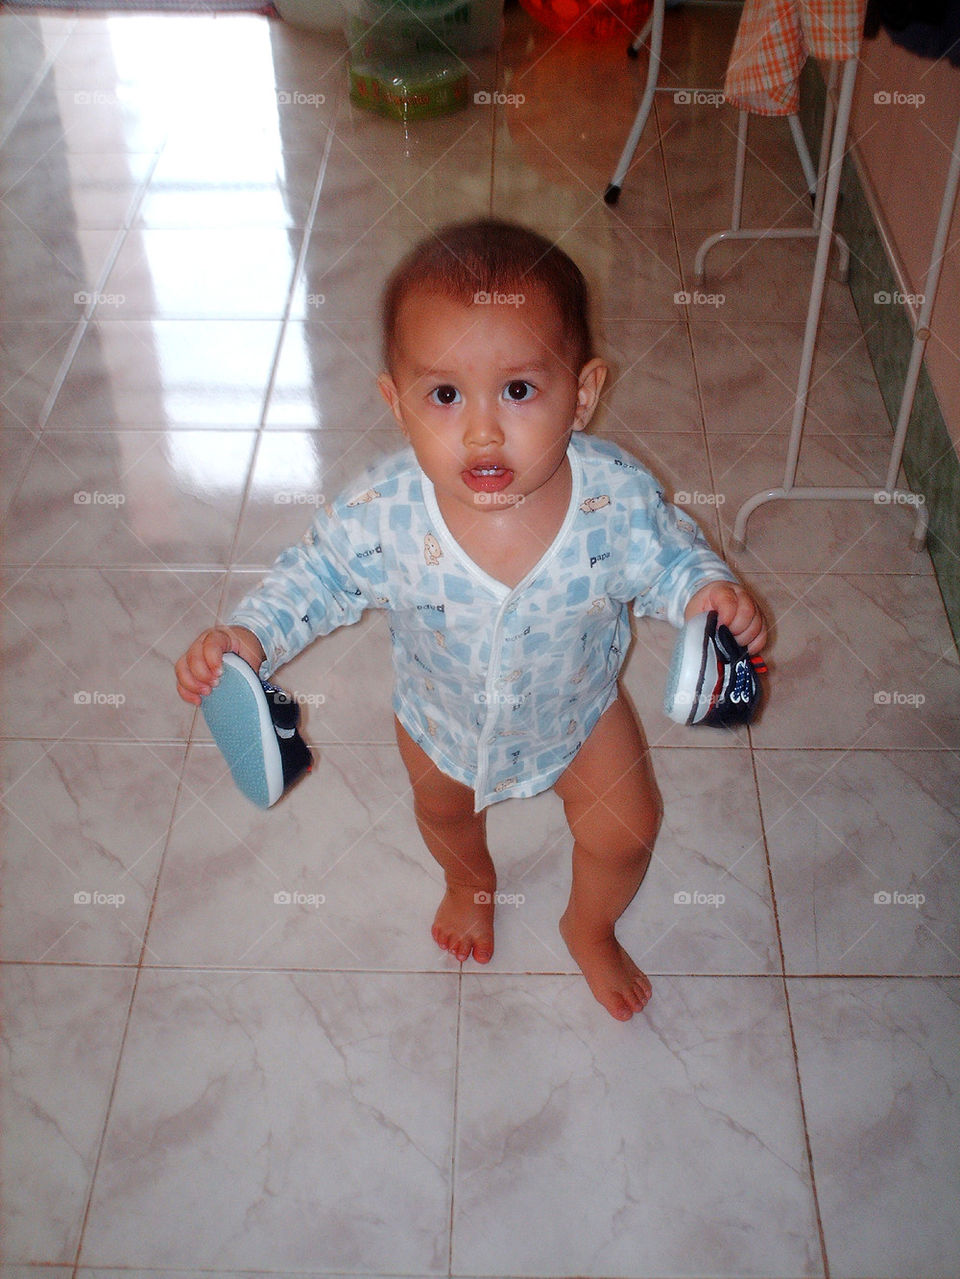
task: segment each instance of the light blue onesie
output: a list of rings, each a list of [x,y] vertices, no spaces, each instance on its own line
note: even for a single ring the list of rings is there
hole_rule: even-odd
[[[477,811],[501,799],[534,795],[555,783],[617,692],[617,678],[630,641],[628,606],[682,626],[685,604],[706,580],[737,580],[709,548],[697,526],[664,500],[659,484],[635,459],[611,442],[574,432],[568,449],[573,491],[566,517],[552,545],[523,581],[512,589],[486,573],[469,558],[445,527],[432,486],[409,447],[373,466],[333,502],[319,511],[301,543],[282,553],[263,582],[243,600],[229,620],[256,633],[267,655],[260,673],[265,679],[317,637],[358,620],[368,607],[390,611],[395,684],[393,707],[403,727],[444,772],[475,790]]]

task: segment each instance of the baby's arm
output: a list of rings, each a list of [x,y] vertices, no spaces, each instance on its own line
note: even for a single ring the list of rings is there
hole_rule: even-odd
[[[202,697],[209,695],[221,671],[223,653],[234,652],[259,674],[266,663],[269,672],[292,658],[317,636],[358,620],[371,601],[367,591],[368,581],[356,567],[356,559],[348,534],[325,508],[316,517],[305,539],[282,552],[264,579],[243,599],[226,624],[202,632],[176,664],[179,696],[193,705],[200,705]],[[376,528],[371,539],[380,550]]]
[[[251,631],[241,626],[220,626],[206,630],[199,635],[176,663],[177,690],[182,699],[199,707],[202,697],[209,695],[221,676],[223,653],[231,652],[239,656],[257,672],[266,657],[260,639]]]
[[[741,584],[724,580],[708,582],[696,591],[687,604],[684,615],[687,620],[696,614],[716,610],[718,622],[728,628],[736,640],[752,654],[760,653],[767,640],[767,631],[762,612],[752,595]]]

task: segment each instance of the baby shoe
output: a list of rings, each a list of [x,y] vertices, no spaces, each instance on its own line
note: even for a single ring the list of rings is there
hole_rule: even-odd
[[[711,611],[694,615],[683,627],[674,650],[664,698],[664,711],[670,719],[685,725],[706,724],[716,726],[743,725],[751,720],[761,697],[760,677],[767,669],[760,655],[751,657],[746,649],[736,641],[726,626],[717,624],[717,612]]]
[[[262,680],[245,661],[231,653],[225,653],[220,683],[202,700],[201,708],[211,734],[229,766],[235,783],[247,798],[263,809],[270,807],[313,765],[311,755],[298,730],[300,708],[289,694]]]

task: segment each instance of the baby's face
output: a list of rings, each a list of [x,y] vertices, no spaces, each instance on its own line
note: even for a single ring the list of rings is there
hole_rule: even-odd
[[[545,497],[563,464],[570,436],[589,422],[606,370],[600,360],[592,360],[581,370],[569,368],[570,353],[555,304],[537,291],[516,305],[503,301],[466,305],[439,294],[415,291],[406,296],[399,311],[392,375],[382,374],[378,384],[441,500],[453,500],[479,511],[500,511],[539,495]]]

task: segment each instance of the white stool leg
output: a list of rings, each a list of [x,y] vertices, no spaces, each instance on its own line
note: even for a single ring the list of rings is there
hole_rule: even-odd
[[[649,26],[651,31],[650,52],[646,86],[634,121],[613,176],[603,196],[608,205],[616,205],[626,175],[647,122],[652,105],[659,75],[664,16],[665,0],[654,0]]]
[[[843,66],[839,105],[834,123],[831,109],[832,138],[829,147],[822,147],[820,175],[827,180],[819,183],[818,200],[821,204],[817,251],[810,295],[790,434],[782,486],[755,494],[740,507],[736,517],[731,542],[734,549],[741,550],[745,547],[747,522],[754,509],[768,501],[792,497],[801,498],[813,496],[815,490],[794,488],[804,426],[814,353],[825,289],[828,257],[833,235],[833,225],[857,69],[857,59],[850,59]],[[853,489],[817,489],[817,496],[852,497]],[[835,83],[835,75],[831,75],[831,83]]]
[[[794,143],[807,185],[808,194],[815,200],[817,189],[817,175],[812,162],[798,116],[794,114],[788,117],[790,127]]]
[[[733,199],[730,228],[707,237],[700,245],[695,256],[694,271],[695,282],[698,286],[703,284],[705,276],[705,263],[707,254],[714,245],[740,231],[745,171],[745,164],[749,118],[748,112],[741,110],[738,117],[737,142]]]

